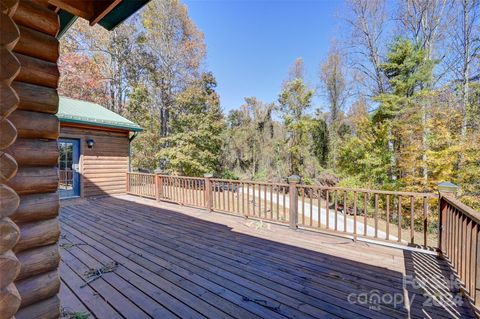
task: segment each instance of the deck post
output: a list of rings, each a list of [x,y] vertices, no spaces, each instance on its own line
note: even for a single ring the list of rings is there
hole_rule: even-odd
[[[446,230],[444,226],[446,224],[447,212],[447,206],[442,199],[444,196],[451,197],[455,197],[458,189],[458,186],[450,182],[442,182],[437,185],[439,194],[439,222],[438,229],[439,233],[438,240],[438,248],[440,255],[443,255],[446,238],[447,234],[446,235]]]
[[[157,173],[155,176],[156,194],[156,200],[159,201],[163,198],[163,189],[162,185],[163,185],[162,177],[161,175]]]
[[[206,173],[205,175],[204,173],[205,182],[204,180],[205,190],[204,188],[205,196],[205,202],[206,208],[209,213],[212,212],[212,190],[211,179],[213,176],[214,175],[210,173]]]
[[[300,177],[297,175],[292,175],[287,178],[289,185],[289,226],[291,229],[296,230],[298,226],[298,194],[297,185],[300,181]]]

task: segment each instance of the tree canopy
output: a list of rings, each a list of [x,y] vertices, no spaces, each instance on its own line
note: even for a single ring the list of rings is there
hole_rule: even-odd
[[[349,186],[422,191],[435,191],[437,182],[449,180],[461,186],[461,199],[474,207],[480,207],[480,4],[477,0],[453,1],[425,1],[345,0],[345,11],[341,26],[343,38],[332,40],[327,56],[319,59],[318,76],[314,84],[305,79],[305,66],[301,58],[295,60],[289,69],[274,101],[262,101],[245,91],[245,103],[224,114],[216,88],[215,76],[206,68],[205,59],[207,50],[203,34],[189,16],[187,7],[178,0],[153,0],[136,19],[127,21],[110,33],[97,27],[89,28],[86,23],[78,22],[62,40],[60,93],[71,97],[97,102],[141,125],[146,130],[133,141],[132,148],[134,169],[161,170],[170,174],[197,176],[212,172],[217,176],[263,180],[282,181],[290,174],[300,174],[306,183]],[[314,105],[314,96],[321,96],[322,105]]]

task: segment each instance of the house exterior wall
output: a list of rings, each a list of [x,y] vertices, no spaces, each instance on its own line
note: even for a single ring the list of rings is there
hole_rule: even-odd
[[[59,210],[57,163],[58,159],[57,142],[59,131],[59,123],[55,114],[58,110],[58,97],[57,90],[59,75],[57,62],[59,55],[59,43],[55,36],[59,28],[59,19],[56,13],[36,2],[25,0],[0,1],[1,38],[0,43],[0,79],[2,83],[0,87],[0,269],[0,318],[10,318],[25,319],[42,317],[47,318],[56,318],[60,316],[60,303],[57,294],[61,284],[58,269],[60,257],[58,246],[60,229],[57,217]]]
[[[80,159],[79,161],[81,181],[80,190],[80,196],[85,197],[120,194],[125,193],[126,187],[126,176],[125,174],[128,170],[128,164],[129,132],[98,127],[93,127],[82,125],[77,125],[66,123],[61,123],[60,134],[60,138],[70,138],[80,140]],[[95,142],[93,148],[88,148],[86,141],[92,138]]]

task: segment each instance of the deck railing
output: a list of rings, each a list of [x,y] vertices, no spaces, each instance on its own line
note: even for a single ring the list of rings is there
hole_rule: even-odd
[[[336,187],[324,187],[303,185],[297,184],[299,217],[298,225],[303,227],[345,233],[351,235],[355,238],[359,237],[424,247],[433,247],[437,245],[437,237],[438,221],[433,216],[431,206],[435,205],[438,197],[435,193],[425,193],[400,192],[360,189],[352,189]]]
[[[139,173],[127,173],[127,193],[144,197],[177,203],[235,215],[253,219],[288,225],[294,229],[301,228],[309,230],[332,232],[356,239],[360,239],[407,245],[440,252],[450,263],[462,284],[462,289],[478,309],[480,302],[480,214],[459,201],[452,195],[428,193],[402,192],[303,185],[293,178],[287,183],[278,183],[230,180],[226,179],[186,177]]]
[[[438,195],[431,193],[398,192],[375,190],[312,186],[300,184],[296,181],[285,183],[277,183],[207,178],[186,177],[139,173],[127,173],[127,193],[159,200],[164,200],[214,211],[232,214],[249,218],[290,225],[294,229],[298,228],[339,233],[349,237],[385,241],[432,249],[436,249],[438,242],[438,215],[432,213],[438,206]]]
[[[220,179],[211,179],[211,196],[212,200],[211,207],[212,210],[244,216],[248,218],[259,219],[282,223],[289,223],[289,213],[287,203],[288,199],[288,184],[274,183],[269,183],[250,181],[243,181]]]
[[[180,204],[198,207],[206,207],[205,192],[205,179],[203,178],[188,177],[156,175],[156,184],[159,190],[156,196],[157,199],[173,201]]]
[[[129,194],[150,198],[157,198],[157,188],[155,174],[127,172],[126,175],[126,192]]]
[[[454,196],[446,194],[440,196],[440,208],[441,232],[439,248],[444,257],[449,261],[452,267],[456,272],[462,284],[462,289],[476,308],[477,312],[480,313],[480,214],[457,200]]]

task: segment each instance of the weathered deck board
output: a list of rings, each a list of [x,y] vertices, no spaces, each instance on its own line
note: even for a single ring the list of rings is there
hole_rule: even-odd
[[[295,232],[283,227],[254,224],[239,218],[220,214],[211,214],[194,209],[126,196],[119,198],[113,197],[81,202],[63,207],[61,215],[63,245],[61,275],[66,287],[62,287],[63,304],[70,312],[87,310],[95,318],[177,318],[406,318],[421,318],[428,316],[439,318],[474,317],[469,308],[443,302],[439,306],[425,307],[428,297],[421,296],[421,290],[409,286],[404,288],[402,284],[404,275],[414,275],[423,279],[436,273],[440,278],[427,288],[430,294],[451,296],[443,278],[450,276],[448,266],[432,255],[352,242],[341,238],[301,231]],[[411,307],[403,304],[383,304],[377,309],[370,309],[368,305],[348,303],[350,294],[370,293],[386,294],[408,294],[410,299],[414,297]],[[89,268],[96,268],[113,261],[119,262],[119,268],[82,288],[84,272]]]

